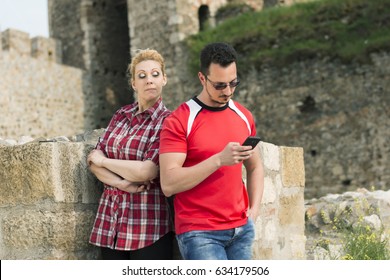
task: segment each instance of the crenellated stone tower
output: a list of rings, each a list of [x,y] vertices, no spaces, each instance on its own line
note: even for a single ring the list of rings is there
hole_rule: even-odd
[[[8,29],[0,33],[0,134],[1,138],[13,138],[28,135],[35,137],[62,135],[70,135],[84,131],[85,122],[82,83],[83,70],[61,64],[62,55],[60,42],[52,38],[36,37],[31,39],[28,33],[12,29]]]

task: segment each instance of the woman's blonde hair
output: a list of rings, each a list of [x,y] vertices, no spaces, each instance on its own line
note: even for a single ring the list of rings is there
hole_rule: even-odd
[[[130,64],[129,65],[127,70],[129,74],[129,83],[131,84],[132,81],[134,81],[135,75],[135,69],[136,65],[143,61],[150,60],[152,60],[158,62],[161,66],[161,68],[163,76],[165,76],[165,64],[164,59],[161,54],[157,51],[152,49],[146,49],[142,50],[137,50],[136,54],[133,57]]]

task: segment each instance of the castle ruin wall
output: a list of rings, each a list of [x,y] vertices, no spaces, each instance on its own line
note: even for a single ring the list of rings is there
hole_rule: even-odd
[[[82,132],[84,128],[84,105],[82,85],[82,78],[83,72],[79,69],[67,66],[61,65],[61,53],[57,41],[51,38],[37,37],[30,39],[29,34],[18,30],[8,29],[0,34],[2,41],[0,56],[0,138],[9,138],[27,135],[34,137],[48,137],[58,135],[69,135]]]

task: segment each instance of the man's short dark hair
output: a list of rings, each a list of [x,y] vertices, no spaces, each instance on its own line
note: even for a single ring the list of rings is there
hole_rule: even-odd
[[[217,64],[223,67],[226,67],[237,60],[237,54],[234,48],[230,45],[226,43],[221,43],[211,43],[205,46],[202,50],[200,54],[200,71],[205,75],[209,74],[208,71],[211,63]]]

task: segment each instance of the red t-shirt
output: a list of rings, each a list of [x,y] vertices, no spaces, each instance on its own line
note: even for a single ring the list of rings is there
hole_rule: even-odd
[[[205,105],[195,97],[187,102],[182,104],[165,120],[160,137],[160,154],[167,153],[186,153],[186,159],[183,166],[188,167],[198,164],[211,156],[222,151],[229,141],[243,143],[247,136],[256,134],[255,124],[251,113],[240,104],[231,100],[226,106],[216,108]],[[174,200],[176,233],[179,234],[194,230],[223,230],[244,225],[247,219],[248,197],[242,177],[242,163],[231,166],[224,166],[220,168],[192,189],[176,194]]]

